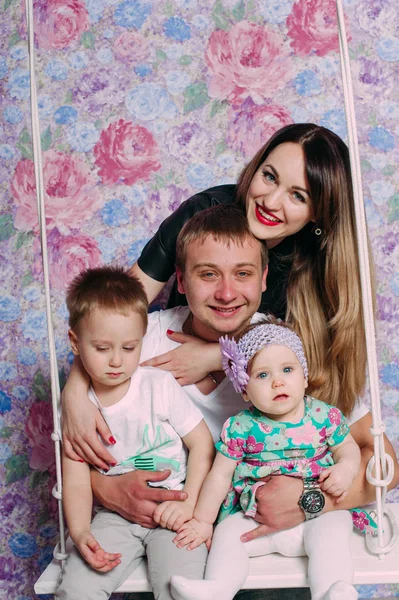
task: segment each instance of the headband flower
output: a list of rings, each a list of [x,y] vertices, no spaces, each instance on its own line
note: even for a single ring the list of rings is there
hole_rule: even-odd
[[[228,378],[232,381],[235,391],[239,393],[243,392],[249,380],[247,369],[249,360],[260,350],[268,346],[273,344],[286,346],[295,354],[303,370],[305,378],[308,379],[308,367],[301,340],[297,334],[286,327],[272,324],[260,324],[252,329],[247,333],[237,342],[233,339],[229,339],[227,336],[221,337],[219,341],[222,355],[222,366]]]
[[[240,354],[237,343],[234,339],[229,339],[227,336],[221,337],[219,341],[222,355],[222,367],[228,378],[232,381],[234,389],[237,393],[241,393],[245,388],[249,380],[249,377],[246,371],[247,362],[245,361],[245,357]]]

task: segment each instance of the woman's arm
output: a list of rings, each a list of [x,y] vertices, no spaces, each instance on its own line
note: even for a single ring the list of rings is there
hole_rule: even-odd
[[[156,280],[149,276],[139,267],[137,262],[129,269],[129,275],[137,277],[141,282],[145,290],[149,303],[151,303],[163,288],[167,281],[161,282]]]
[[[162,222],[158,230],[150,241],[145,246],[137,262],[131,269],[131,273],[138,276],[145,288],[150,303],[160,291],[175,271],[176,241],[179,233],[183,226],[194,214],[211,206],[221,204],[229,204],[233,203],[235,191],[235,185],[221,185],[196,194],[184,202],[170,215]]]
[[[304,515],[298,504],[299,498],[303,490],[303,482],[293,477],[283,476],[268,477],[266,485],[259,487],[256,493],[258,508],[255,519],[263,525],[241,537],[241,541],[248,541],[267,534],[296,526],[304,520]],[[372,422],[371,414],[367,413],[366,415],[351,425],[350,430],[353,437],[360,449],[361,455],[361,463],[359,472],[345,499],[338,504],[333,496],[325,494],[326,500],[324,511],[349,509],[364,506],[374,501],[376,496],[374,486],[366,480],[366,471],[367,465],[374,452],[374,444],[370,429]],[[394,462],[394,476],[388,487],[389,490],[395,488],[399,483],[399,466],[397,456],[388,438],[384,435],[385,452],[390,455]]]
[[[110,464],[115,464],[115,459],[106,449],[99,439],[97,433],[98,432],[104,440],[110,444],[116,443],[108,427],[100,412],[88,398],[89,378],[79,358],[75,356],[71,371],[62,394],[62,431],[65,454],[72,460],[83,460],[107,471]]]

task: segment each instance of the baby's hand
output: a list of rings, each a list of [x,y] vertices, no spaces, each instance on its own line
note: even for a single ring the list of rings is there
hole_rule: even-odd
[[[194,511],[194,507],[186,501],[167,501],[158,505],[153,514],[153,520],[161,527],[176,531],[187,521],[191,519]]]
[[[341,502],[347,495],[348,491],[354,480],[355,474],[351,468],[343,462],[342,463],[338,463],[324,470],[319,477],[319,483],[321,483],[321,489],[330,494],[337,497],[336,503]]]
[[[122,554],[116,553],[108,553],[104,551],[91,533],[87,531],[83,531],[75,541],[75,544],[85,560],[96,570],[104,573],[110,571],[121,563],[120,558]]]
[[[211,524],[200,521],[195,518],[193,518],[182,526],[179,530],[173,541],[178,548],[182,548],[187,546],[187,550],[193,550],[204,542],[209,550],[213,533],[213,527]]]

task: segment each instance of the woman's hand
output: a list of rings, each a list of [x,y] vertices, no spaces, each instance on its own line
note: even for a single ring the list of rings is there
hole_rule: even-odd
[[[84,461],[108,471],[109,465],[115,464],[115,460],[98,438],[97,431],[108,445],[116,443],[111,432],[101,414],[88,397],[88,388],[89,382],[88,377],[82,366],[79,358],[75,357],[74,363],[62,396],[62,431],[65,454],[72,460]]]
[[[221,369],[221,357],[218,343],[209,343],[192,336],[181,333],[168,330],[168,337],[182,345],[173,350],[143,362],[141,366],[148,366],[157,367],[163,370],[171,372],[174,377],[181,386],[197,383],[203,379],[212,371],[217,371]]]
[[[69,403],[64,399],[63,403],[62,418],[62,430],[64,449],[66,455],[72,460],[85,461],[104,470],[108,470],[110,465],[116,464],[115,459],[105,447],[98,437],[97,432],[110,444],[116,443],[111,432],[98,409],[89,401],[83,406],[77,407],[77,402]]]

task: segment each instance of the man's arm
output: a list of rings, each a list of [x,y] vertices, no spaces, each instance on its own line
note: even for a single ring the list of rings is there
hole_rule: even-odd
[[[97,500],[104,506],[110,510],[116,512],[126,519],[147,528],[154,528],[158,526],[153,519],[153,513],[158,504],[169,500],[180,501],[187,499],[187,494],[183,491],[162,489],[148,486],[148,481],[155,482],[164,481],[170,474],[169,470],[159,472],[135,470],[123,475],[115,476],[104,476],[95,469],[91,469],[91,483],[93,492]]]
[[[283,476],[268,477],[266,485],[259,487],[256,493],[258,508],[255,518],[262,525],[242,536],[241,540],[245,542],[267,534],[296,526],[304,520],[304,514],[298,504],[299,499],[303,490],[303,482],[295,477]],[[344,500],[338,504],[333,496],[326,495],[326,501],[323,512],[355,508],[369,504],[375,500],[375,487],[366,480],[366,467],[374,452],[374,444],[370,429],[372,422],[371,413],[367,414],[350,426],[350,431],[361,450],[361,463],[359,472],[353,484]],[[385,452],[390,455],[394,462],[394,476],[388,487],[389,490],[395,488],[399,483],[399,466],[396,454],[388,438],[384,435]]]

